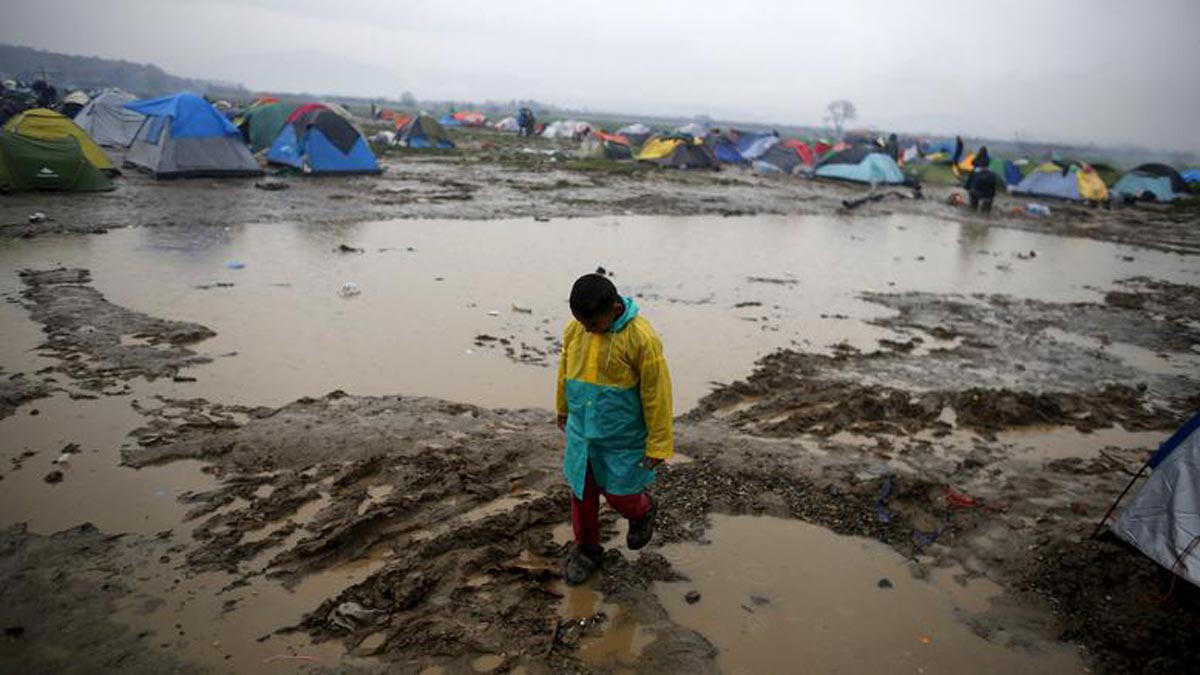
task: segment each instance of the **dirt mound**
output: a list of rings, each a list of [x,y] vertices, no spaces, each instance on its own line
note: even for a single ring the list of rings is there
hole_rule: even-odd
[[[0,419],[7,417],[15,412],[18,407],[29,401],[48,396],[50,391],[49,387],[44,383],[30,380],[23,373],[7,374],[0,368]]]
[[[82,386],[94,389],[105,389],[117,379],[175,377],[180,369],[209,362],[209,358],[198,355],[185,346],[216,336],[214,332],[198,324],[157,318],[110,303],[101,293],[89,286],[91,276],[86,269],[61,269],[47,270],[24,270],[19,273],[26,287],[21,296],[34,321],[43,324],[48,340],[41,346],[60,359],[59,370],[81,381]]]
[[[1080,642],[1091,649],[1100,671],[1116,673],[1200,673],[1200,652],[1195,647],[1195,638],[1200,632],[1200,592],[1186,581],[1178,578],[1138,552],[1109,536],[1102,540],[1064,541],[1056,542],[1041,551],[1026,581],[1028,587],[1048,597],[1061,620],[1062,639]]]

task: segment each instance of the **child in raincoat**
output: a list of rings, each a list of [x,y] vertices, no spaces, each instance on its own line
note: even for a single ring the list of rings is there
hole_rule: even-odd
[[[600,567],[604,551],[600,544],[599,497],[603,493],[610,506],[630,521],[626,542],[632,551],[644,547],[652,537],[657,507],[644,490],[654,479],[656,466],[673,455],[671,383],[660,339],[647,320],[638,315],[638,307],[631,297],[620,297],[613,283],[601,274],[588,274],[578,279],[571,290],[570,305],[574,319],[565,327],[557,383],[558,427],[567,434],[563,470],[572,491],[572,519],[575,543],[564,569],[567,584],[582,584]]]

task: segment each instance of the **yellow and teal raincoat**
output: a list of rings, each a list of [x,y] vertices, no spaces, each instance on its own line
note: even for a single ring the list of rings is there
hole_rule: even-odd
[[[591,334],[577,321],[573,320],[565,327],[557,387],[557,413],[567,417],[563,471],[576,497],[582,499],[589,462],[595,480],[606,492],[616,495],[639,494],[654,480],[655,472],[639,465],[643,457],[666,459],[673,455],[672,398],[670,379],[660,340],[648,321],[638,315],[638,307],[631,297],[624,299],[625,311],[604,334]]]

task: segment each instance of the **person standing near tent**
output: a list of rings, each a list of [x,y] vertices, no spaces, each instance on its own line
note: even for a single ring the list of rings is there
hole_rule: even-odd
[[[979,211],[985,214],[990,213],[996,190],[997,176],[991,171],[986,161],[986,146],[977,156],[973,170],[966,180],[964,187],[968,193],[970,210]],[[978,159],[981,155],[985,160],[982,164]]]
[[[534,131],[536,124],[536,119],[531,109],[526,106],[520,109],[518,117],[518,135],[531,137],[534,135]]]
[[[600,543],[599,498],[603,493],[610,506],[630,521],[625,544],[632,550],[643,549],[653,535],[657,506],[644,490],[654,479],[657,466],[673,455],[672,398],[670,379],[660,339],[631,297],[620,297],[611,281],[599,273],[580,276],[571,289],[569,303],[574,319],[565,327],[557,380],[557,425],[566,435],[563,470],[572,492],[572,520],[575,543],[563,567],[568,585],[584,584],[600,567],[604,553]]]

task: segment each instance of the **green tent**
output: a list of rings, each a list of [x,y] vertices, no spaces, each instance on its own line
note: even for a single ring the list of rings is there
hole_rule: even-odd
[[[90,191],[102,191],[114,189],[112,182],[85,157],[78,141],[70,136],[52,139],[37,139],[0,130],[0,191],[47,190]]]
[[[289,116],[298,108],[299,104],[283,103],[274,103],[266,105],[253,107],[245,112],[242,120],[238,125],[243,132],[243,136],[250,146],[251,152],[256,153],[270,148],[285,125]]]

